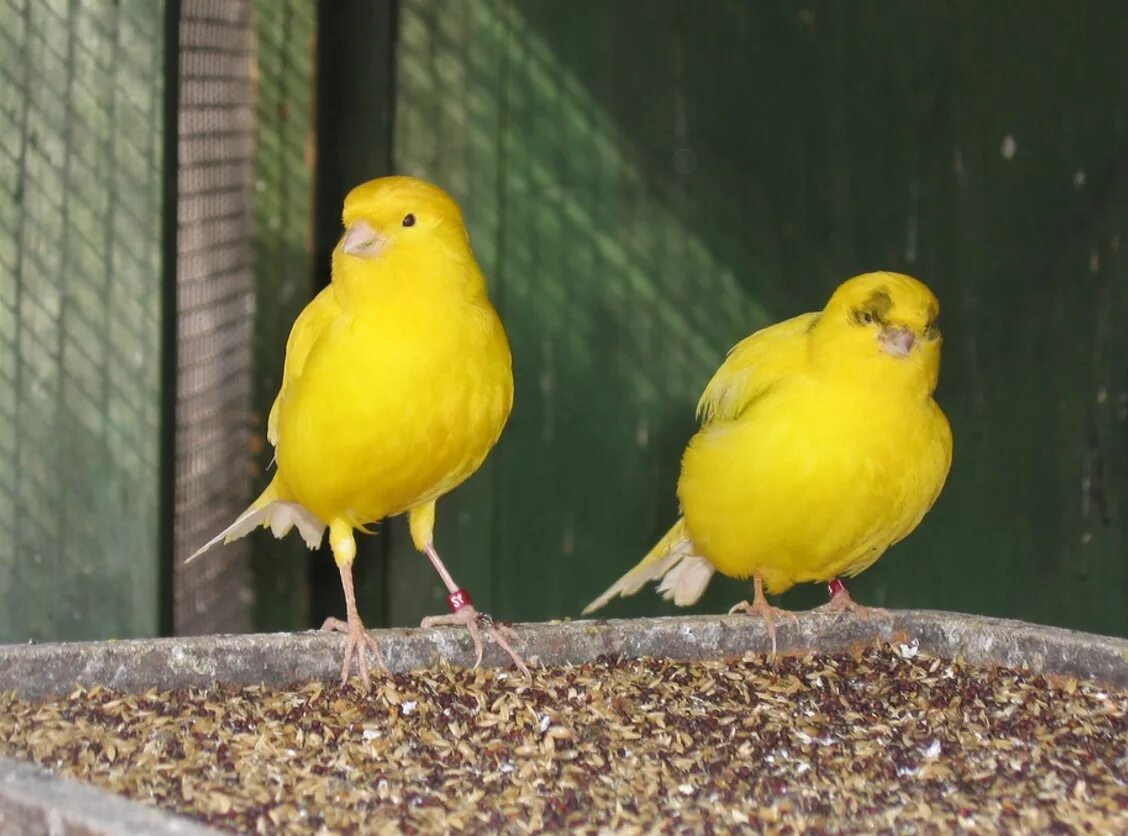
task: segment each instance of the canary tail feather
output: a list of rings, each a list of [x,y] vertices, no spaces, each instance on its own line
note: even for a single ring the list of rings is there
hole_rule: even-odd
[[[713,565],[705,558],[691,554],[686,554],[663,577],[657,591],[667,600],[672,600],[676,606],[690,606],[700,599],[715,571]]]
[[[273,481],[259,497],[232,523],[188,557],[185,563],[193,561],[217,545],[228,543],[240,538],[260,527],[269,527],[276,538],[281,538],[296,526],[303,540],[310,549],[318,549],[326,526],[302,505],[278,498],[276,485]]]
[[[266,521],[275,537],[280,539],[293,527],[297,527],[300,535],[309,549],[317,549],[320,545],[325,528],[324,524],[300,504],[290,502],[276,501],[271,504],[271,509]]]
[[[679,519],[640,562],[581,612],[586,615],[602,607],[615,597],[633,595],[648,582],[661,580],[658,590],[667,600],[672,599],[677,606],[687,606],[696,602],[702,595],[715,570],[707,560],[694,554],[695,548],[685,528],[684,519]]]

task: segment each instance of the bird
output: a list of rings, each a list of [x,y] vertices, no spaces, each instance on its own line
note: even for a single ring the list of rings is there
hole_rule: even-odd
[[[420,626],[459,625],[469,630],[480,665],[483,631],[499,644],[527,676],[529,670],[512,646],[515,631],[475,609],[468,593],[456,584],[436,549],[433,533],[437,501],[474,473],[497,442],[512,409],[514,389],[511,354],[504,326],[491,302],[458,205],[440,186],[410,176],[386,176],[359,184],[346,195],[341,215],[344,231],[331,256],[331,280],[298,315],[288,336],[281,385],[267,420],[267,440],[273,445],[275,472],[266,489],[229,525],[188,559],[265,526],[279,539],[295,526],[309,549],[318,549],[326,531],[344,592],[346,619],[327,618],[321,629],[346,636],[340,682],[348,682],[353,654],[365,689],[369,687],[368,648],[386,671],[379,645],[365,628],[357,610],[352,575],[356,546],[355,533],[386,518],[406,513],[413,545],[427,556],[448,591],[449,614],[426,617]]]
[[[879,270],[842,281],[821,311],[801,314],[759,330],[734,346],[705,388],[696,410],[701,425],[684,450],[676,491],[682,515],[643,559],[582,611],[586,615],[657,580],[659,593],[681,607],[699,600],[715,572],[753,583],[754,597],[731,608],[764,618],[775,651],[774,617],[794,615],[769,604],[764,593],[780,594],[799,582],[827,582],[831,600],[819,610],[867,617],[881,611],[856,604],[840,578],[858,575],[916,528],[941,493],[952,463],[952,434],[948,421],[933,396],[938,381],[941,343],[938,300],[925,284],[909,275]]]

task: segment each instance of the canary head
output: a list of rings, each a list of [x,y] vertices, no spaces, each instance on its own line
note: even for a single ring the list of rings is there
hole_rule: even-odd
[[[453,199],[437,186],[415,178],[403,176],[392,176],[371,180],[355,187],[345,198],[342,216],[345,232],[338,246],[342,254],[359,259],[377,259],[396,250],[450,249],[462,254],[468,247],[468,238],[460,211]]]
[[[927,286],[910,276],[889,272],[874,272],[853,277],[839,286],[811,328],[812,353],[821,364],[839,374],[857,375],[875,386],[898,382],[914,387],[923,387],[929,395],[934,389],[938,375],[941,338],[938,324],[939,302]]]

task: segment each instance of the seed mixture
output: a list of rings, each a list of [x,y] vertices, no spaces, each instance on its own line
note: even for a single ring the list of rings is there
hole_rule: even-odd
[[[754,656],[732,661],[610,660],[534,671],[535,682],[505,671],[445,668],[376,678],[372,692],[315,682],[281,690],[257,687],[123,694],[96,687],[37,704],[0,694],[0,754],[25,759],[127,796],[230,830],[253,832],[496,832],[579,831],[720,833],[753,828],[781,832],[939,831],[1128,832],[1128,693],[1073,680],[1054,681],[1014,670],[977,668],[915,652],[915,646],[886,646],[854,655]]]

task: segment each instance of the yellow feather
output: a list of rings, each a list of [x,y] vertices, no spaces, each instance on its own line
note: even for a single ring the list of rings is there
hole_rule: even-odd
[[[678,486],[687,552],[699,555],[724,575],[742,579],[759,576],[769,592],[781,592],[795,584],[858,574],[916,527],[939,495],[951,464],[952,436],[946,419],[932,397],[939,369],[938,303],[926,286],[911,277],[885,272],[858,276],[840,285],[822,312],[801,315],[761,330],[738,344],[707,386],[697,409],[704,423],[685,451]],[[673,552],[667,538],[584,612],[601,606],[614,595],[635,592],[640,574],[653,581],[675,568],[663,560]]]
[[[334,318],[341,315],[341,310],[337,303],[335,286],[331,283],[309,302],[295,321],[287,340],[282,380],[279,392],[274,401],[268,417],[267,438],[272,446],[278,446],[278,417],[280,402],[294,381],[300,378],[312,346]]]
[[[751,402],[775,383],[801,369],[806,359],[805,342],[802,338],[817,317],[815,313],[806,313],[764,328],[743,340],[731,349],[725,361],[707,385],[697,405],[697,416],[704,424],[716,420],[729,420],[737,418]]]

